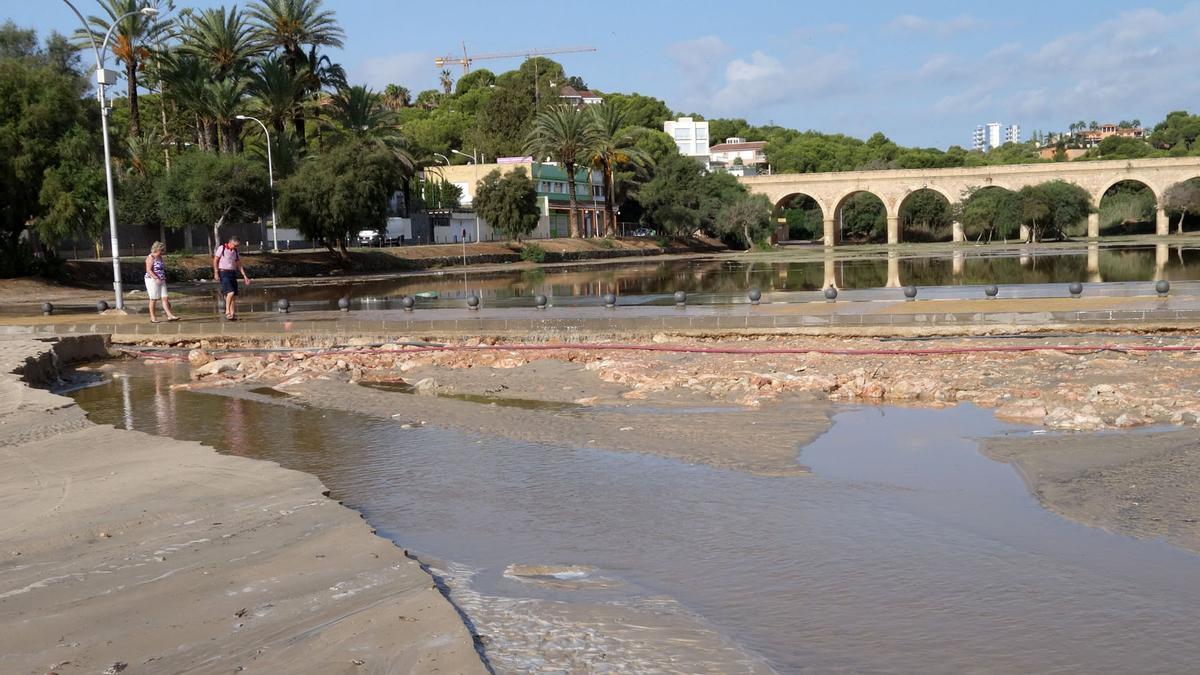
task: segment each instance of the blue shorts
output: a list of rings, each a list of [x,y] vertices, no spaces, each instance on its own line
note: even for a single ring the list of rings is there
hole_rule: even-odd
[[[220,270],[219,273],[221,296],[225,296],[232,292],[235,296],[239,293],[238,274],[236,270]]]

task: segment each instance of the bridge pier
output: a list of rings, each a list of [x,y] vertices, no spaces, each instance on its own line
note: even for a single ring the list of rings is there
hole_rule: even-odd
[[[1165,270],[1169,257],[1170,252],[1168,244],[1164,243],[1159,243],[1155,245],[1156,251],[1155,259],[1156,263],[1154,281],[1165,279]]]
[[[952,222],[952,241],[956,243],[965,241],[966,239],[964,227],[960,222]]]
[[[1166,211],[1161,206],[1156,209],[1156,235],[1165,236],[1169,234],[1169,218]]]
[[[1087,237],[1090,239],[1095,239],[1100,237],[1100,217],[1098,212],[1094,213],[1089,213],[1087,221]]]
[[[823,280],[822,289],[831,287],[840,289],[836,276],[836,263],[831,252],[828,252],[824,259]]]
[[[900,243],[900,220],[898,216],[887,216],[887,243],[890,245],[894,245]]]
[[[830,247],[835,245],[837,242],[837,233],[835,220],[831,218],[827,218],[823,220],[823,240],[824,246]]]
[[[961,250],[954,250],[952,253],[952,275],[956,277],[960,277],[964,274],[965,260],[965,251]]]
[[[895,251],[888,251],[888,263],[886,288],[899,288],[902,286],[899,269],[899,253]]]
[[[1100,275],[1099,254],[1099,242],[1092,242],[1088,244],[1086,270],[1089,282],[1098,283],[1104,281]]]

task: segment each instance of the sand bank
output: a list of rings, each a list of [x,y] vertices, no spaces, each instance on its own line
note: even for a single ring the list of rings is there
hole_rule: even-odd
[[[222,455],[205,446],[90,424],[71,400],[26,385],[49,383],[62,359],[99,355],[104,343],[88,338],[58,342],[0,341],[0,509],[6,515],[0,529],[0,673],[180,672],[485,672],[466,627],[417,562],[372,531],[356,513],[327,498],[316,478],[265,462]]]

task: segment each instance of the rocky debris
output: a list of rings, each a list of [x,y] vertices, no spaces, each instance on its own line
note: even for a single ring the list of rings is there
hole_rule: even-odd
[[[937,406],[964,402],[995,409],[997,417],[1014,422],[1066,430],[1121,429],[1156,424],[1200,425],[1200,353],[1122,354],[1090,351],[1102,341],[1084,336],[1070,339],[1079,352],[1049,350],[947,354],[860,355],[852,354],[671,354],[597,349],[416,351],[394,342],[367,350],[359,348],[232,357],[214,360],[204,346],[189,353],[195,386],[216,386],[249,380],[284,388],[316,378],[369,382],[405,382],[411,371],[482,369],[479,378],[503,377],[504,372],[546,359],[573,364],[600,381],[621,386],[626,401],[695,396],[752,407],[795,396],[850,402],[915,404]],[[729,338],[707,340],[658,334],[652,339],[658,344],[747,346],[746,341],[775,346],[873,350],[919,351],[929,344],[882,343],[871,338]],[[439,383],[426,375],[411,383],[416,393],[435,392]],[[460,343],[468,347],[497,345],[496,338],[487,337]],[[938,346],[979,345],[967,339],[945,338]],[[584,385],[579,402],[596,403]],[[1065,341],[1047,338],[1047,344]]]

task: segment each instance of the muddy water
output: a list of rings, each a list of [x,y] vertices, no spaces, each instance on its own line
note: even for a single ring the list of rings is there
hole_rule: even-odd
[[[364,513],[373,526],[446,572],[455,598],[489,640],[488,653],[501,672],[564,666],[548,656],[596,646],[598,637],[571,630],[570,607],[599,607],[616,612],[652,605],[712,631],[700,644],[728,640],[744,655],[705,668],[715,672],[763,659],[778,671],[1005,672],[1193,672],[1200,655],[1194,629],[1200,619],[1200,558],[1159,543],[1129,539],[1065,521],[1039,508],[1010,467],[986,459],[975,450],[977,437],[1025,431],[997,423],[988,412],[965,406],[944,410],[848,408],[835,417],[833,428],[798,456],[815,474],[796,478],[763,478],[635,454],[521,443],[293,406],[259,393],[243,397],[170,391],[169,383],[186,378],[186,371],[169,367],[140,367],[111,383],[73,393],[94,420],[215,445],[226,452],[268,459],[318,475],[336,496]],[[607,642],[606,668],[646,670],[653,661],[621,661],[634,642]],[[539,640],[537,632],[552,623],[562,634],[554,641]],[[403,411],[404,393],[384,393]],[[533,565],[527,576],[513,573],[512,565]]]
[[[1200,247],[1155,245],[1061,249],[1032,247],[1026,250],[989,251],[985,248],[949,254],[900,256],[890,261],[882,251],[862,258],[824,260],[809,253],[807,259],[789,259],[787,253],[752,262],[718,258],[639,262],[578,268],[556,267],[500,273],[462,275],[453,273],[417,279],[405,277],[367,281],[331,280],[312,285],[250,286],[243,289],[243,300],[252,308],[264,309],[283,296],[302,309],[335,308],[338,299],[348,295],[356,309],[399,309],[402,296],[421,293],[431,297],[417,297],[420,307],[460,306],[467,292],[481,296],[489,306],[528,305],[532,296],[543,293],[558,304],[570,304],[573,299],[591,299],[608,292],[620,293],[628,301],[670,304],[670,295],[679,289],[693,295],[693,302],[723,302],[742,297],[752,285],[766,292],[816,291],[833,282],[841,289],[876,289],[891,285],[944,286],[1060,284],[1071,282],[1142,282],[1165,278],[1173,281],[1200,280]]]

